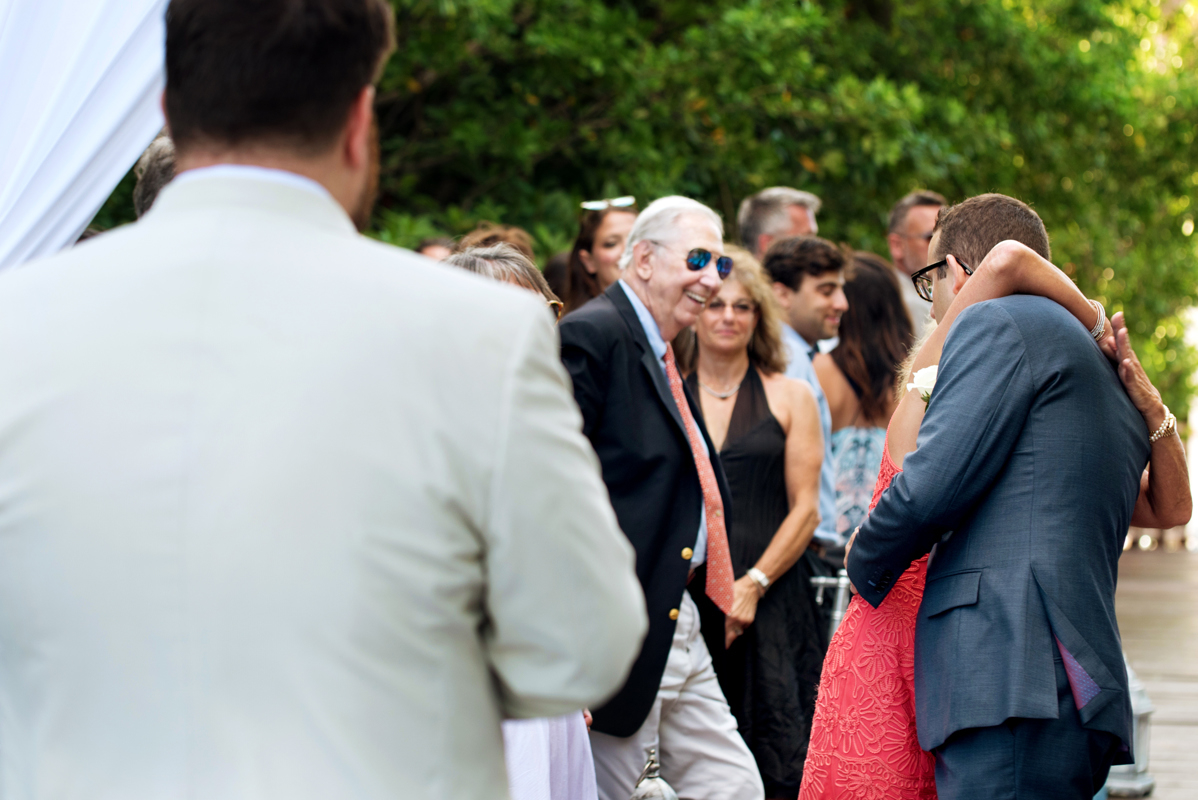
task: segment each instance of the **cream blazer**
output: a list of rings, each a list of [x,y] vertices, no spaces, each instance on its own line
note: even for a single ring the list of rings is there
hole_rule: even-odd
[[[550,314],[536,297],[358,236],[346,215],[329,197],[251,178],[215,177],[167,187],[147,218],[52,258],[0,275],[0,796],[6,800],[346,800],[350,798],[501,798],[506,795],[500,719],[560,714],[602,702],[622,685],[647,626],[632,550],[618,527],[562,367]]]

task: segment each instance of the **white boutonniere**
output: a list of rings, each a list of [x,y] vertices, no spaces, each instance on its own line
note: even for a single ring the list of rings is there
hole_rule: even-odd
[[[930,396],[936,383],[938,367],[937,364],[929,367],[916,371],[912,377],[912,382],[907,384],[907,391],[918,390],[921,398],[925,403],[925,408],[930,400]]]

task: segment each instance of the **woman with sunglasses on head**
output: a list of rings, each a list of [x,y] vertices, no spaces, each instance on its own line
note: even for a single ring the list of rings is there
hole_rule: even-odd
[[[624,250],[626,240],[638,213],[635,198],[627,196],[612,199],[584,202],[579,232],[569,257],[565,298],[567,313],[580,307],[612,285],[620,276],[619,262]]]
[[[781,338],[781,315],[768,280],[758,262],[745,250],[727,245],[732,262],[731,273],[676,348],[687,383],[698,403],[728,480],[732,499],[728,540],[736,579],[724,643],[709,643],[720,684],[761,773],[767,798],[795,798],[800,782],[825,644],[806,573],[797,563],[806,554],[818,520],[819,475],[824,451],[818,409],[812,391],[805,383],[785,377],[786,351]]]
[[[800,800],[846,800],[874,794],[900,800],[931,800],[936,797],[934,756],[918,747],[914,702],[914,645],[916,618],[923,595],[928,556],[915,561],[897,580],[886,601],[875,608],[856,595],[830,645],[823,672]],[[922,298],[933,302],[933,279],[953,282],[955,295],[946,309],[934,313],[940,320],[916,346],[899,380],[901,398],[890,422],[873,505],[901,470],[906,456],[914,451],[934,376],[922,378],[919,371],[936,367],[953,322],[964,309],[976,303],[1017,294],[1039,295],[1059,303],[1077,318],[1113,362],[1132,402],[1144,417],[1152,444],[1151,459],[1143,477],[1131,525],[1166,528],[1188,521],[1192,507],[1183,447],[1174,420],[1131,349],[1121,312],[1108,322],[1101,305],[1087,299],[1066,275],[1026,244],[1009,240],[994,245],[975,268],[951,253],[911,277]]]

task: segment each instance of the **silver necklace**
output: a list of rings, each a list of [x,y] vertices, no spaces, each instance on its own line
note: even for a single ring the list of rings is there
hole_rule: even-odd
[[[742,381],[737,383],[733,388],[725,392],[720,392],[713,389],[700,381],[699,382],[700,387],[711,395],[722,400],[728,399],[737,393],[743,381],[743,378]]]

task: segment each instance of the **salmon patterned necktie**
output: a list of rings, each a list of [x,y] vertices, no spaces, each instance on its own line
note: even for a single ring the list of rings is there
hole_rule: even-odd
[[[723,503],[710,458],[705,450],[694,418],[687,402],[671,345],[667,344],[665,359],[666,373],[674,401],[683,419],[690,447],[696,466],[704,500],[707,529],[707,553],[706,594],[723,613],[728,614],[732,607],[734,578],[725,526]]]

